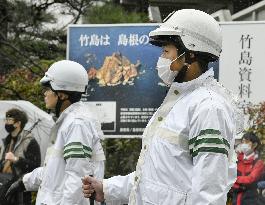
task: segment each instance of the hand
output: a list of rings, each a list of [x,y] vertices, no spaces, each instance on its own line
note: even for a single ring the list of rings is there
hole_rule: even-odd
[[[93,177],[87,176],[85,176],[82,180],[83,186],[82,186],[85,199],[86,198],[90,198],[95,191],[95,200],[99,202],[103,202],[104,201],[103,184],[98,180]]]
[[[10,186],[5,195],[5,196],[8,202],[11,199],[14,193],[22,192],[22,191],[26,190],[24,185],[22,179],[19,179]]]
[[[10,160],[8,161],[14,162],[18,160],[18,159],[12,152],[8,152],[7,154],[6,152],[5,159],[6,160]]]

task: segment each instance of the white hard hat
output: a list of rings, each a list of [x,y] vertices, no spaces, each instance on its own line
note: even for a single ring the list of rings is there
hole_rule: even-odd
[[[192,51],[203,52],[211,54],[216,57],[220,56],[222,44],[222,40],[221,29],[218,23],[213,17],[206,13],[198,10],[190,9],[182,9],[184,10],[179,10],[174,13],[164,22],[158,28],[154,30],[149,33],[150,41],[151,44],[157,40],[159,40],[159,37],[172,36],[179,36],[186,49]]]
[[[68,60],[61,60],[51,65],[47,72],[46,72],[44,77],[40,80],[40,83],[44,85],[48,83],[50,83],[52,89],[56,91],[68,91],[85,92],[86,87],[88,82],[88,76],[86,71],[84,67],[80,64],[76,62]]]

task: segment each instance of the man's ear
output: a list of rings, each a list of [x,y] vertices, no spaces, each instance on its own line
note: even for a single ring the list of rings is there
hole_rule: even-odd
[[[59,94],[57,94],[59,98],[59,99],[63,101],[68,99],[68,95],[64,93],[60,92],[57,93]]]

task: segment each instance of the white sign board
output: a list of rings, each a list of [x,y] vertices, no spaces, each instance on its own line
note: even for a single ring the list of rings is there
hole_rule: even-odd
[[[257,104],[265,100],[265,94],[264,90],[265,84],[265,67],[264,63],[265,55],[264,51],[265,45],[265,39],[264,35],[265,31],[265,22],[232,22],[228,23],[221,23],[223,38],[223,51],[222,51],[219,63],[219,81],[227,88],[231,90],[236,94],[238,94],[242,108],[246,107],[251,104]]]

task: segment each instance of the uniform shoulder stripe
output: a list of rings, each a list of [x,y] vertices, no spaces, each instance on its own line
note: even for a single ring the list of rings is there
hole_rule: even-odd
[[[189,140],[189,148],[191,156],[193,157],[197,156],[200,152],[208,152],[226,154],[224,155],[228,156],[228,150],[230,149],[230,145],[228,141],[222,136],[220,131],[219,130],[211,129],[206,129],[201,131],[200,131],[199,135]]]
[[[64,148],[63,155],[65,160],[69,158],[91,158],[92,154],[92,149],[89,147],[85,145],[80,142],[72,142],[64,146]]]

